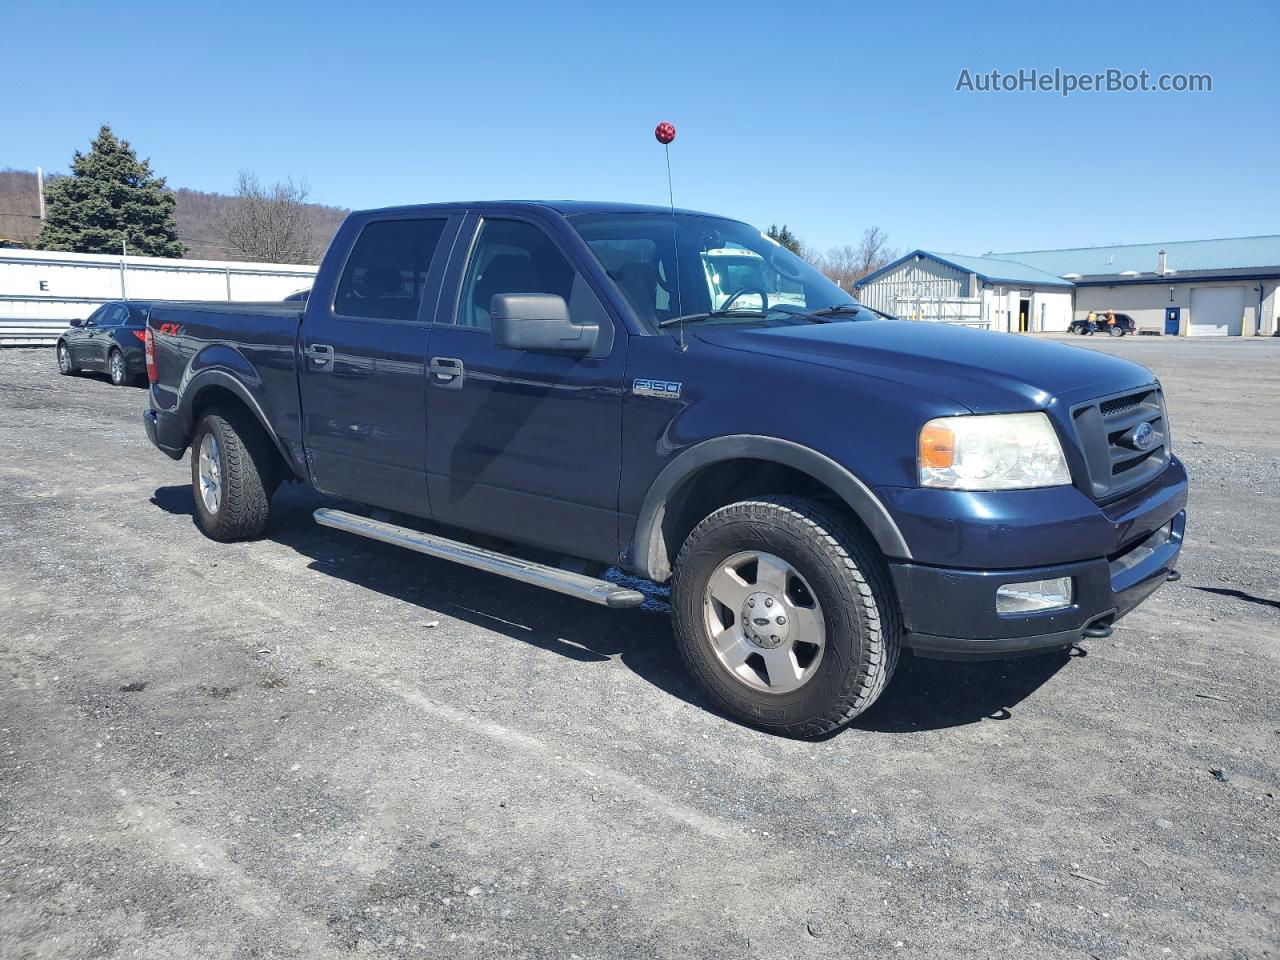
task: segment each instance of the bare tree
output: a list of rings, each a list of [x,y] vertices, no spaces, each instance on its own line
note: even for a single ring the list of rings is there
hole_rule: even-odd
[[[887,236],[877,225],[866,228],[857,249],[857,263],[858,275],[852,279],[856,281],[892,262],[898,256],[897,251],[887,246]]]
[[[264,188],[256,175],[248,171],[240,171],[235,200],[218,221],[218,233],[230,249],[250,259],[270,263],[315,263],[318,259],[314,211],[307,201],[309,189],[305,182],[295,184],[291,179]]]
[[[827,252],[816,259],[815,263],[826,276],[845,290],[852,290],[852,285],[862,274],[858,271],[861,261],[858,248],[847,245],[829,248]]]
[[[886,245],[887,237],[880,228],[874,226],[866,229],[858,245],[844,245],[829,248],[823,255],[815,252],[805,257],[834,282],[846,290],[852,291],[854,283],[891,262],[897,257],[897,252]]]

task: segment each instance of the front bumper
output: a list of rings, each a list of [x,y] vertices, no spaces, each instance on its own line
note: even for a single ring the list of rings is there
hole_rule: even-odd
[[[143,420],[148,437],[157,448],[172,459],[179,460],[184,456],[188,445],[188,439],[176,417],[149,407],[143,413]]]
[[[1179,510],[1172,518],[1110,556],[1054,566],[992,571],[941,568],[908,563],[892,563],[891,569],[903,613],[907,646],[920,656],[944,659],[976,659],[1018,656],[1067,647],[1085,638],[1087,629],[1099,633],[1137,606],[1162,584],[1174,568],[1182,546],[1186,520],[1185,510]],[[1075,593],[1071,606],[1053,611],[1012,615],[997,613],[996,590],[1005,583],[1071,576]]]

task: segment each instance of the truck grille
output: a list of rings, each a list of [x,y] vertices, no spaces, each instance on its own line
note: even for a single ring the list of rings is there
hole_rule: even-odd
[[[1159,387],[1155,386],[1087,402],[1072,409],[1071,414],[1087,466],[1090,491],[1097,500],[1119,495],[1142,485],[1159,473],[1169,462],[1169,435],[1163,397]]]

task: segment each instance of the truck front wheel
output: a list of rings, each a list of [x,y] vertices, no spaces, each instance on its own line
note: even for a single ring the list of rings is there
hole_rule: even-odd
[[[198,525],[210,539],[226,542],[254,539],[265,529],[269,515],[270,498],[279,482],[277,456],[259,425],[246,411],[235,409],[214,409],[202,415],[197,425],[191,448],[192,485]]]
[[[717,510],[700,523],[687,538],[677,561],[671,595],[676,639],[690,671],[724,712],[762,729],[789,736],[814,737],[835,730],[870,707],[887,684],[897,663],[901,630],[898,608],[883,564],[873,546],[838,513],[807,499],[780,496],[741,501]]]

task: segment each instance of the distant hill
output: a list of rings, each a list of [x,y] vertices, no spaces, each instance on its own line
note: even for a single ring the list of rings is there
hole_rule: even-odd
[[[180,237],[188,247],[187,257],[196,259],[237,260],[247,259],[228,250],[218,238],[216,224],[219,214],[235,199],[227,195],[175,188],[173,192],[177,201],[175,214]],[[7,169],[0,171],[0,238],[17,240],[32,246],[39,231],[36,177],[35,172]],[[314,258],[318,262],[326,246],[349,211],[338,207],[310,204],[315,220],[316,249]]]

